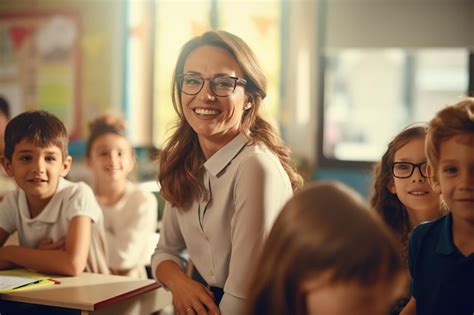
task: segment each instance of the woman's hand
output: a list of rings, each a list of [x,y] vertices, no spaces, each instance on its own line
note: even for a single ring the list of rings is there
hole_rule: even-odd
[[[174,308],[177,315],[191,315],[195,314],[200,315],[206,315],[210,314],[215,315],[220,315],[220,312],[214,301],[213,293],[206,287],[200,283],[193,280],[183,274],[185,276],[173,282],[172,287],[169,287],[172,292]]]
[[[156,269],[156,274],[159,281],[169,288],[172,293],[175,310],[175,314],[180,315],[219,315],[221,314],[219,309],[215,303],[212,292],[202,284],[191,279],[184,273],[176,263],[170,260],[161,262]]]

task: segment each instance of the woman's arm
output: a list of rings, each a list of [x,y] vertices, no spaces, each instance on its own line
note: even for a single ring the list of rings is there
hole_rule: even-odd
[[[157,247],[152,257],[152,266],[154,273],[159,282],[171,290],[173,297],[173,302],[176,313],[185,315],[194,314],[189,311],[187,313],[186,309],[192,308],[195,314],[211,314],[216,315],[220,314],[219,310],[215,304],[211,294],[204,286],[188,277],[182,270],[180,254],[186,247],[177,216],[178,209],[171,207],[169,203],[166,203],[162,220],[162,227],[160,233],[160,239]]]
[[[189,308],[193,309],[195,314],[206,314],[219,315],[220,312],[214,301],[212,294],[204,285],[189,278],[174,261],[168,260],[159,264],[156,270],[156,274],[162,283],[171,290],[173,297],[173,303],[177,314],[183,314],[190,313]]]
[[[76,216],[70,221],[66,238],[65,249],[34,249],[18,246],[8,246],[0,248],[0,257],[12,264],[35,270],[39,272],[72,276],[79,275],[85,268],[90,245],[91,229],[91,218],[84,216]]]
[[[291,185],[287,176],[279,162],[267,153],[259,153],[242,162],[238,170],[234,192],[235,212],[232,219],[231,226],[232,250],[229,266],[229,273],[225,285],[225,293],[219,307],[224,314],[240,314],[243,310],[248,287],[248,280],[261,249],[266,235],[284,204],[292,195]]]

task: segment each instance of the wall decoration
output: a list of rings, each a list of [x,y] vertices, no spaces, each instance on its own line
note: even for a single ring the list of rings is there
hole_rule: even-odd
[[[0,94],[5,96],[12,105],[12,111],[15,115],[25,110],[38,109],[47,110],[59,117],[67,127],[72,139],[79,137],[80,119],[80,26],[78,14],[70,12],[33,12],[35,13],[0,14]]]

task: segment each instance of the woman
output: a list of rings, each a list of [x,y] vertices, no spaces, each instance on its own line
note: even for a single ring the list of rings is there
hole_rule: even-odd
[[[261,249],[264,237],[282,207],[302,181],[290,164],[289,150],[284,146],[276,132],[259,114],[261,102],[265,96],[266,81],[253,53],[241,38],[226,32],[219,31],[206,33],[189,41],[183,48],[175,68],[172,101],[179,118],[178,126],[159,157],[161,193],[166,202],[159,244],[152,258],[152,269],[158,280],[172,291],[176,314],[242,314],[245,302],[248,276],[254,257]],[[183,271],[184,262],[180,255],[186,250],[205,283],[201,284],[187,277]]]

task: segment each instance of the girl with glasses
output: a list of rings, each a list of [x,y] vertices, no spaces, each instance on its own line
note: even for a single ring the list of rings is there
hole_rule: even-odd
[[[242,314],[247,294],[247,281],[252,262],[261,249],[264,238],[283,205],[301,183],[301,178],[291,166],[289,150],[284,146],[276,131],[260,114],[260,106],[266,95],[266,80],[251,49],[239,37],[223,31],[209,32],[192,39],[184,45],[178,59],[173,78],[172,103],[178,115],[178,124],[159,157],[160,166],[158,178],[161,185],[161,194],[166,201],[158,246],[152,258],[152,273],[163,285],[171,290],[176,313],[188,315],[195,314]],[[185,265],[182,254],[185,249],[203,280],[199,282],[191,279],[183,272]]]
[[[411,126],[401,131],[389,144],[380,162],[375,165],[374,172],[374,178],[373,195],[371,199],[371,205],[382,217],[385,222],[397,234],[400,245],[400,252],[403,260],[407,265],[407,249],[409,232],[420,222],[434,220],[442,214],[439,194],[435,193],[429,184],[426,171],[426,158],[424,147],[426,132],[425,126]],[[409,295],[407,291],[407,297],[400,301],[391,313],[397,315],[408,301]]]

